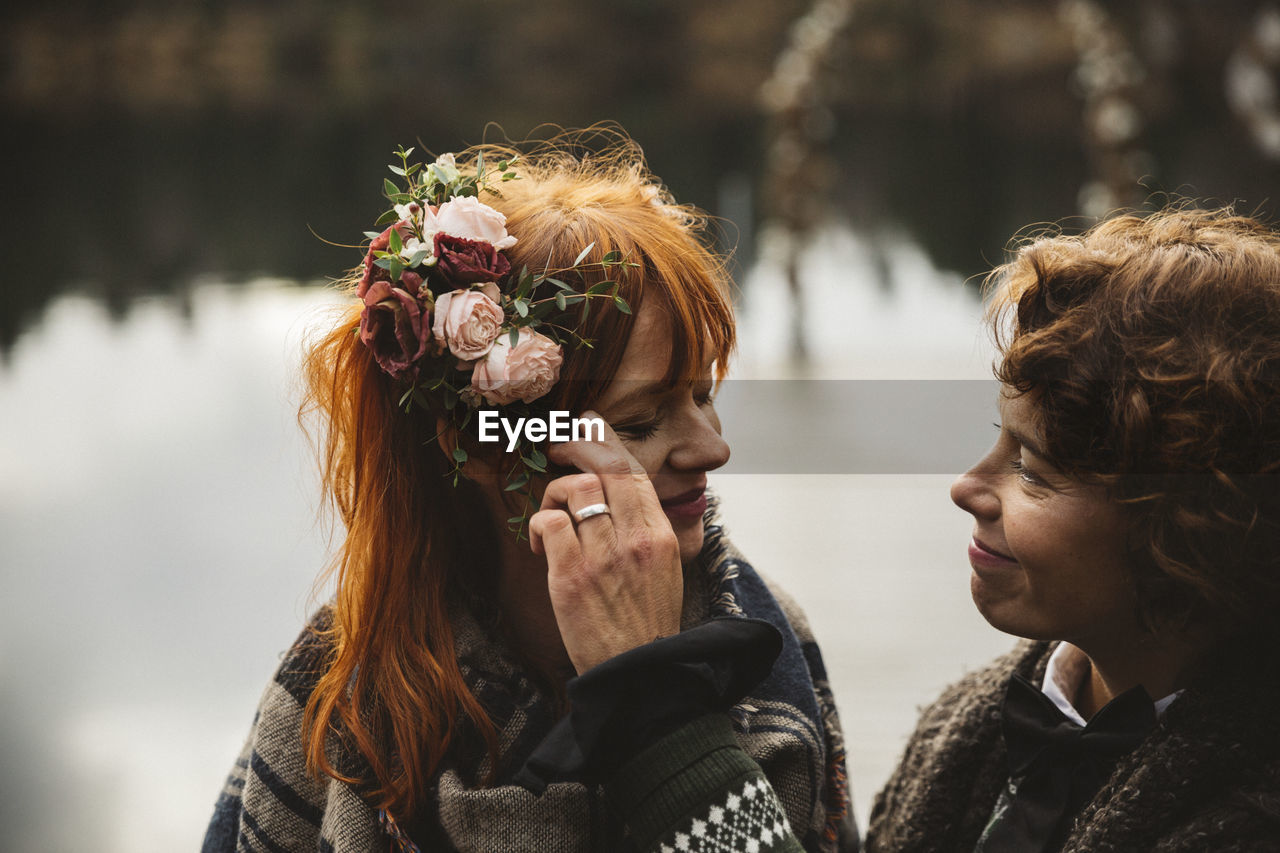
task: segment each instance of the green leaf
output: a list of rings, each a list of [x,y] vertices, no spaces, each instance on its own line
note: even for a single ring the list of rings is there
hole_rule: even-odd
[[[415,267],[422,263],[430,254],[428,250],[424,248],[416,251],[411,255],[407,262],[407,267]]]
[[[503,173],[501,177],[504,182],[507,181],[518,179],[517,174],[513,171],[508,171]]]
[[[620,252],[616,250],[613,250],[609,252],[602,258],[601,263],[606,266],[619,264],[622,256]]]
[[[389,243],[388,248],[390,252],[397,255],[401,253],[403,249],[403,244],[399,229],[392,228],[389,234]]]
[[[536,465],[544,469],[547,464],[547,460],[544,454],[534,448],[531,452],[528,458]]]
[[[566,305],[572,305],[584,300],[586,297],[581,294],[575,293],[565,296],[565,301]]]
[[[393,165],[389,165],[388,168],[395,174],[403,177],[407,176],[406,174],[406,170],[400,167]]]
[[[405,407],[406,402],[410,400],[416,390],[416,387],[410,387],[401,397],[399,400],[398,406]]]
[[[596,283],[587,290],[587,295],[597,295],[606,293],[618,283],[613,280],[606,279]]]
[[[591,303],[589,299],[584,298],[580,315],[580,322],[584,324],[588,316]]]
[[[529,313],[529,306],[524,298],[514,300],[514,306],[518,314],[522,317],[527,317]]]
[[[503,490],[508,492],[518,490],[528,484],[530,479],[527,471],[522,471],[519,475],[506,486]]]
[[[576,292],[572,287],[560,279],[553,277],[545,277],[544,281],[548,282],[560,289],[567,292],[572,293]]]
[[[400,219],[394,209],[383,212],[374,223],[378,226],[388,225],[398,221]]]
[[[453,459],[459,464],[465,464],[468,459],[468,454],[462,447],[455,447],[452,453]]]
[[[395,259],[391,256],[383,256],[377,258],[374,262],[375,266],[379,267],[386,270],[390,270]]]
[[[561,311],[565,311],[567,307],[565,293],[562,291],[555,294],[555,306]]]
[[[405,268],[403,261],[397,258],[389,258],[390,264],[388,268],[388,271],[392,280],[395,281],[399,279]]]
[[[507,522],[509,525],[518,524],[522,525],[527,518],[523,515],[516,516],[508,517]]]
[[[595,246],[595,240],[589,244],[580,252],[571,265],[571,267],[577,267],[585,258]]]
[[[621,296],[615,295],[613,297],[613,301],[618,310],[628,315],[632,314],[632,310],[626,301]]]
[[[539,463],[529,456],[523,456],[522,458],[527,467],[532,469],[541,473],[546,473],[545,460],[544,456],[542,463]]]
[[[512,326],[509,335],[509,343],[512,348],[516,348],[519,338],[519,330],[517,326]]]
[[[522,267],[514,297],[520,299],[528,296],[532,289],[533,283],[533,278],[529,274],[527,265]]]
[[[390,179],[384,179],[384,194],[390,197],[402,194],[400,188]]]
[[[370,239],[375,239],[381,236],[381,232],[377,231],[366,231],[362,233]]]
[[[503,172],[507,171],[508,167],[508,161],[504,159],[500,161],[497,165],[498,171]]]

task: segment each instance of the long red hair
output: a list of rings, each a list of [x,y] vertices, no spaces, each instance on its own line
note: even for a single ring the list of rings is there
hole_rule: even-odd
[[[458,593],[484,596],[494,590],[498,536],[510,535],[488,510],[477,485],[463,480],[455,488],[447,475],[453,466],[434,440],[439,412],[426,407],[407,414],[396,406],[403,388],[381,371],[357,335],[361,305],[356,302],[310,350],[304,364],[306,394],[301,415],[320,418],[319,454],[325,493],[347,533],[328,571],[337,577],[330,624],[324,630],[332,655],[305,708],[303,735],[309,769],[352,783],[331,761],[334,739],[367,758],[376,779],[370,798],[396,815],[411,815],[425,802],[433,772],[466,725],[474,728],[496,766],[496,729],[458,670],[448,605]],[[567,273],[585,287],[604,277],[596,263],[613,250],[635,265],[610,272],[635,313],[647,299],[658,299],[671,318],[673,345],[668,381],[687,379],[711,356],[721,378],[734,345],[734,321],[724,260],[710,244],[704,215],[673,202],[648,171],[638,146],[616,133],[610,145],[592,154],[586,135],[568,135],[518,154],[519,180],[500,185],[501,196],[484,195],[481,200],[506,214],[508,231],[519,240],[507,253],[514,270],[568,269],[583,247],[595,243],[584,265]],[[595,399],[617,369],[635,317],[609,307],[595,307],[583,332],[595,345],[566,351],[561,382],[552,393],[553,407],[579,412]],[[459,155],[459,166],[472,170],[479,155],[488,163],[517,157],[517,150],[488,144]],[[343,283],[354,290],[355,275]]]

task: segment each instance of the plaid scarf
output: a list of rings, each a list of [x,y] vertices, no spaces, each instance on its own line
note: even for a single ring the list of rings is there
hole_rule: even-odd
[[[686,627],[720,615],[741,615],[766,620],[779,628],[785,644],[770,676],[730,711],[739,743],[760,764],[774,788],[795,833],[809,851],[836,850],[838,833],[848,811],[843,741],[821,657],[803,615],[790,599],[776,594],[730,544],[711,504],[704,523],[705,538],[683,617]],[[601,790],[576,783],[555,783],[538,797],[512,782],[512,778],[558,718],[558,703],[534,682],[495,636],[471,613],[460,609],[454,619],[459,666],[471,689],[489,711],[499,732],[499,758],[493,784],[482,785],[490,770],[488,755],[473,736],[459,736],[435,775],[435,814],[423,816],[458,851],[590,851],[603,849],[616,832],[605,813]],[[316,641],[305,633],[286,658],[264,698],[250,738],[219,799],[204,851],[316,848],[340,851],[373,849],[387,841],[401,851],[418,851],[396,818],[370,809],[350,787],[329,779],[314,781],[302,770],[299,737],[302,710],[315,680]]]

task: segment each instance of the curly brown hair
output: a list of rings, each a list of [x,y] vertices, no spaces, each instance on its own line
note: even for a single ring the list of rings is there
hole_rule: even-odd
[[[1006,386],[1035,400],[1047,456],[1063,473],[1103,486],[1129,511],[1133,574],[1141,618],[1151,631],[1205,624],[1222,636],[1275,633],[1280,596],[1280,235],[1263,222],[1225,208],[1202,210],[1183,204],[1149,215],[1120,214],[1076,236],[1050,236],[1029,242],[987,279],[992,293],[989,315],[1002,359],[995,374]]]

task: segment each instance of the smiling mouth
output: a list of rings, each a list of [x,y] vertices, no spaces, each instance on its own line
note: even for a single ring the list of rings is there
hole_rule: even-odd
[[[705,486],[700,486],[687,492],[668,498],[660,499],[660,502],[663,507],[675,506],[690,503],[699,499],[705,492]]]
[[[972,537],[970,548],[971,554],[976,551],[978,555],[985,557],[989,560],[1003,561],[1011,563],[1017,563],[1015,558],[991,547],[981,540],[976,535]]]
[[[701,519],[706,510],[707,502],[704,485],[678,495],[665,499],[660,499],[660,503],[665,514],[673,520],[684,520]]]

